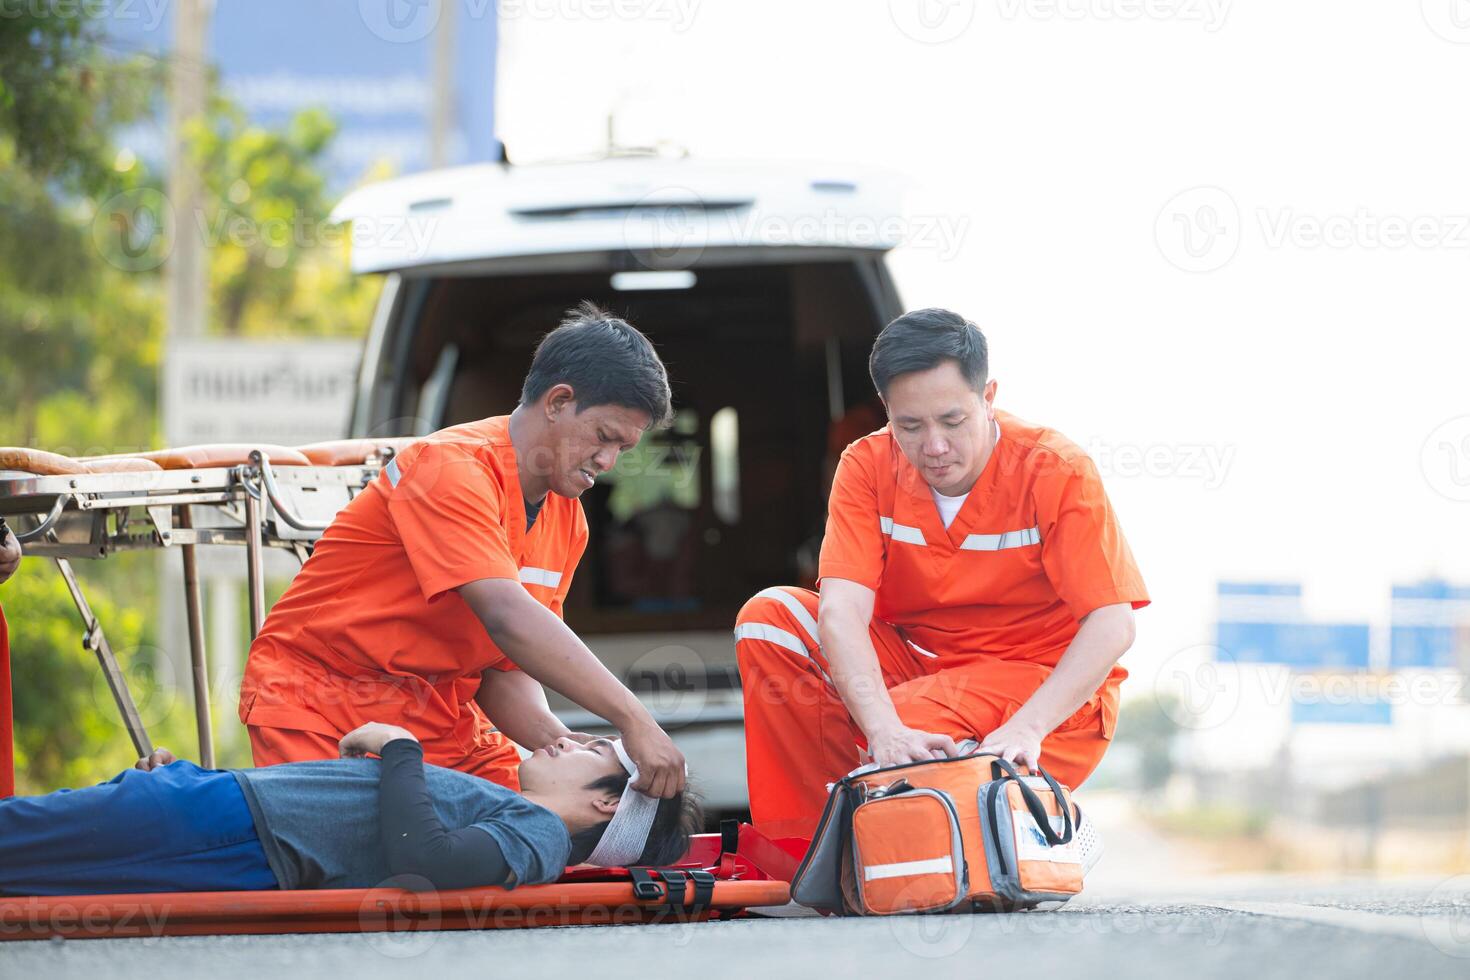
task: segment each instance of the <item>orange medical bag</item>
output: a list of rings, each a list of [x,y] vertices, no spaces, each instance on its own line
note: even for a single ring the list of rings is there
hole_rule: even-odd
[[[1070,899],[1083,889],[1083,867],[1074,835],[1077,813],[1069,791],[1044,771],[1029,772],[992,755],[973,755],[880,768],[863,767],[834,783],[813,842],[792,881],[792,896],[798,903],[831,914],[868,915],[962,911],[1012,911]]]

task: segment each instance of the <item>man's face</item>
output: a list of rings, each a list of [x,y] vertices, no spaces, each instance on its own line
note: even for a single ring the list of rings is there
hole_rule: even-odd
[[[646,412],[615,405],[599,405],[578,412],[576,401],[567,401],[558,407],[550,432],[552,443],[547,477],[551,491],[568,498],[577,498],[594,484],[595,479],[613,468],[620,454],[635,447],[651,420]]]
[[[602,777],[626,773],[608,738],[591,739],[585,745],[564,736],[549,745],[536,750],[520,764],[520,779],[524,790],[548,797],[575,799],[587,795],[586,787]]]
[[[890,382],[885,400],[891,431],[902,452],[930,487],[945,495],[956,496],[968,492],[980,475],[982,461],[993,442],[992,420],[996,381],[989,381],[982,394],[973,390],[954,361],[945,361],[930,370],[901,374]]]

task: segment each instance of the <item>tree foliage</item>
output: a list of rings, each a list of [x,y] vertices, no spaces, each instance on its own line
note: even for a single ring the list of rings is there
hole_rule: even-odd
[[[187,136],[204,185],[199,213],[179,214],[158,175],[119,136],[131,124],[158,117],[169,66],[158,60],[113,54],[83,5],[35,1],[0,16],[0,398],[0,444],[32,446],[75,455],[138,450],[158,445],[158,379],[164,351],[164,263],[180,226],[205,232],[212,330],[239,335],[350,334],[364,329],[378,287],[349,277],[345,240],[322,233],[331,202],[321,169],[336,128],[323,113],[305,112],[279,131],[250,124],[226,99],[211,94],[206,119]],[[133,756],[93,654],[81,648],[81,624],[59,574],[29,558],[0,594],[10,626],[15,682],[17,765],[21,786],[37,791],[107,778]],[[93,605],[134,684],[155,738],[193,755],[188,691],[167,678],[167,660],[154,650],[159,564],[148,553],[75,564]],[[216,711],[216,733],[237,721]]]

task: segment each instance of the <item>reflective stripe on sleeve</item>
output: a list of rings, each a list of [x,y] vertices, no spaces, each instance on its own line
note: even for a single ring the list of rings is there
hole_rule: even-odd
[[[384,468],[384,472],[391,486],[396,488],[401,479],[401,472],[395,457],[388,462]]]
[[[522,584],[545,586],[553,589],[558,587],[562,578],[562,572],[533,567],[521,567],[519,571],[519,578]]]

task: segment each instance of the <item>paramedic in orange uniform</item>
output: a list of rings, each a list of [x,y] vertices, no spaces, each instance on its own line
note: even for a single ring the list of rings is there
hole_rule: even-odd
[[[1094,770],[1113,735],[1123,668],[1116,663],[1134,640],[1133,611],[1150,601],[1091,459],[1061,434],[995,409],[984,337],[977,327],[950,311],[930,309],[905,314],[883,329],[870,356],[870,372],[888,413],[889,425],[852,443],[843,454],[832,487],[819,568],[820,594],[787,587],[766,589],[747,602],[736,623],[737,649],[744,693],[749,792],[754,823],[772,837],[810,837],[827,796],[826,784],[862,763],[864,748],[882,766],[953,755],[958,740],[977,738],[983,749],[1024,765],[1040,765],[1073,788]]]
[[[652,426],[665,424],[671,413],[666,371],[649,341],[634,328],[586,303],[539,344],[514,413],[447,428],[405,447],[333,521],[251,645],[238,714],[248,727],[255,765],[338,757],[338,739],[371,719],[386,720],[412,731],[423,745],[426,762],[465,771],[517,789],[515,742],[534,750],[570,733],[549,710],[542,683],[618,727],[641,774],[639,788],[654,796],[669,797],[684,788],[684,759],[634,695],[605,668],[561,619],[563,604],[589,534],[579,496]]]

